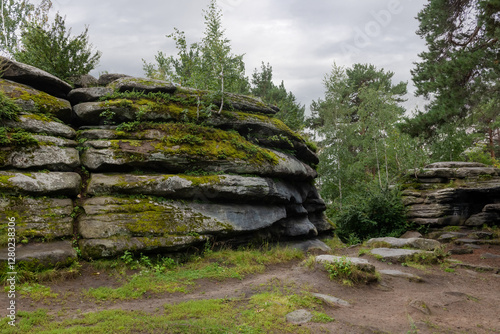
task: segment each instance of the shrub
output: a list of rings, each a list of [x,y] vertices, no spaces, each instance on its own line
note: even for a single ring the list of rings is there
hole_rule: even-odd
[[[358,242],[370,238],[384,236],[399,236],[406,230],[407,226],[405,215],[405,210],[399,190],[395,189],[382,189],[379,187],[370,188],[364,195],[358,194],[350,198],[347,205],[333,214],[333,219],[337,227],[336,233],[343,242],[349,243],[354,241]]]

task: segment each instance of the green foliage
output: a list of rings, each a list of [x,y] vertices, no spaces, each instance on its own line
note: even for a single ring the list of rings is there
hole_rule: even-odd
[[[359,193],[351,196],[341,210],[330,209],[330,214],[337,227],[336,233],[343,242],[353,243],[353,239],[360,241],[370,238],[384,236],[398,236],[406,230],[405,210],[401,198],[399,191],[388,189],[380,189],[377,185],[373,185],[367,188],[363,194]]]
[[[356,267],[350,260],[345,257],[339,259],[332,262],[325,262],[324,267],[329,274],[330,279],[333,280],[338,281],[345,285],[351,286],[354,284],[363,283],[365,284],[379,280],[376,274],[369,272],[363,271]]]
[[[184,33],[175,27],[175,32],[167,36],[175,41],[178,52],[176,56],[167,56],[161,51],[155,56],[156,64],[144,62],[144,71],[148,77],[176,82],[184,86],[219,92],[248,93],[249,89],[248,79],[244,76],[245,72],[243,55],[234,55],[231,51],[230,41],[224,35],[225,31],[222,27],[222,11],[218,8],[216,0],[212,0],[207,9],[203,10],[205,22],[205,31],[202,41],[188,46]]]
[[[366,184],[376,180],[381,188],[393,183],[410,168],[420,167],[425,160],[425,153],[416,141],[399,131],[396,126],[405,111],[399,104],[406,93],[406,83],[401,82],[395,85],[391,82],[394,73],[376,69],[373,65],[356,64],[351,68],[345,69],[334,64],[331,73],[326,76],[324,82],[325,90],[325,98],[314,102],[311,107],[313,114],[309,121],[309,125],[316,130],[321,139],[320,146],[319,182],[323,198],[328,202],[337,203],[339,210],[350,196],[364,193]]]
[[[67,29],[65,25],[65,19],[57,13],[54,22],[49,26],[32,23],[28,24],[21,38],[22,44],[22,48],[14,52],[14,59],[21,62],[37,67],[50,73],[62,79],[67,80],[73,77],[86,74],[96,67],[101,56],[99,51],[93,53],[92,46],[89,42],[88,34],[88,26],[83,33],[73,37],[71,35],[71,29]]]
[[[29,146],[38,145],[38,141],[34,138],[32,134],[24,130],[20,129],[0,127],[0,147],[6,147],[10,146],[23,147]]]
[[[500,68],[498,64],[498,50],[500,46],[500,30],[498,26],[498,15],[500,4],[497,0],[478,0],[454,2],[449,0],[438,0],[427,3],[417,17],[420,23],[417,34],[426,40],[428,50],[419,54],[421,60],[412,72],[414,82],[417,88],[417,94],[432,99],[424,112],[420,112],[403,124],[404,131],[414,136],[422,136],[431,144],[439,137],[443,145],[455,140],[459,142],[437,147],[444,153],[449,145],[455,146],[452,157],[456,157],[467,148],[464,137],[473,137],[477,133],[481,134],[481,140],[488,139],[490,154],[494,156],[495,150],[499,151],[499,144],[492,139],[499,137],[498,110]],[[452,132],[461,133],[456,137]],[[473,139],[469,138],[469,146]],[[439,158],[445,154],[437,154]],[[443,132],[448,135],[443,138]]]
[[[296,131],[303,129],[304,125],[304,118],[305,106],[298,104],[294,95],[286,90],[283,80],[279,86],[275,85],[272,80],[272,68],[269,63],[266,65],[262,62],[260,74],[256,68],[251,79],[252,84],[251,93],[256,96],[261,98],[265,102],[269,104],[275,105],[281,110],[273,117],[275,117],[283,121],[287,126]]]
[[[18,116],[22,109],[8,97],[2,92],[0,90],[0,122],[3,120],[18,120]]]
[[[36,6],[28,0],[3,0],[0,14],[2,17],[2,28],[0,34],[0,47],[3,53],[10,54],[21,48],[20,33],[28,23],[45,24],[48,19],[48,13],[52,6],[52,2],[49,0],[43,0]]]

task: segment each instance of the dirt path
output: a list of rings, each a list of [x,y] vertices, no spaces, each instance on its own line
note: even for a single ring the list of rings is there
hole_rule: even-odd
[[[325,294],[340,298],[351,303],[350,307],[325,306],[325,313],[337,320],[327,324],[304,324],[315,334],[320,328],[335,333],[500,333],[500,275],[489,272],[480,272],[458,267],[454,272],[446,272],[438,265],[421,269],[380,262],[374,258],[364,255],[370,262],[376,265],[377,269],[396,269],[422,277],[423,282],[413,282],[407,279],[382,275],[382,280],[377,284],[349,287],[330,280],[325,271],[307,268],[296,262],[268,267],[263,274],[249,275],[242,280],[232,279],[223,281],[199,280],[195,288],[189,293],[178,293],[155,295],[149,294],[135,300],[106,302],[100,302],[82,297],[82,291],[92,287],[105,286],[116,287],[121,284],[114,278],[105,273],[99,273],[89,265],[84,265],[81,276],[71,280],[52,283],[43,283],[61,296],[60,300],[44,302],[35,302],[28,298],[19,298],[19,309],[26,311],[33,311],[39,308],[46,308],[59,319],[74,317],[78,314],[108,309],[137,310],[153,313],[160,312],[164,304],[172,304],[195,299],[238,298],[246,298],[258,292],[262,285],[272,283],[286,284],[296,291],[307,291]],[[487,253],[500,255],[500,246],[484,246],[473,254],[463,255],[453,255],[452,258],[473,264],[486,265],[500,268],[500,258],[482,259],[483,254]],[[357,256],[359,248],[351,248],[337,251],[350,256]],[[0,295],[0,305],[7,302],[5,294]]]

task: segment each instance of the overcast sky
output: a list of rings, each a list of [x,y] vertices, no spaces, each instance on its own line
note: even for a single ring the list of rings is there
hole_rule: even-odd
[[[414,98],[410,71],[420,52],[425,51],[425,43],[415,33],[419,24],[415,17],[427,1],[423,0],[217,0],[223,11],[223,26],[226,30],[226,37],[231,40],[232,51],[236,54],[245,54],[246,75],[250,77],[255,68],[260,68],[261,62],[270,63],[273,68],[273,79],[277,85],[283,80],[286,88],[294,93],[299,102],[309,107],[311,101],[324,97],[323,78],[331,70],[332,64],[349,67],[356,63],[370,63],[395,73],[394,81],[409,81],[408,107],[423,106],[423,101]],[[185,32],[188,43],[200,41],[205,28],[202,10],[207,8],[210,0],[53,0],[55,10],[66,16],[66,24],[75,35],[83,31],[85,25],[89,26],[90,42],[103,53],[98,68],[90,73],[97,77],[100,72],[121,73],[137,76],[144,76],[142,59],[152,62],[158,50],[171,54],[176,54],[174,41],[165,37],[176,28]]]

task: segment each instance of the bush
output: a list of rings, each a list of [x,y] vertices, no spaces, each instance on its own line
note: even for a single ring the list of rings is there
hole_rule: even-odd
[[[398,236],[405,232],[407,225],[405,215],[405,210],[399,190],[383,189],[377,186],[367,190],[363,195],[358,194],[348,199],[348,204],[334,214],[332,219],[335,223],[337,227],[336,232],[339,238],[344,242],[351,243],[355,240],[360,241],[375,237],[386,236]]]

